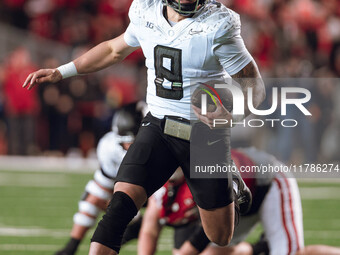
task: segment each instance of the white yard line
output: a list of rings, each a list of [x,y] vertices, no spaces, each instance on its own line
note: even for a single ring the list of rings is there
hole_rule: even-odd
[[[0,225],[0,236],[12,237],[43,237],[64,238],[68,236],[71,231],[68,229],[46,229],[32,226],[32,227],[23,228],[15,227]],[[0,244],[0,251],[55,251],[61,248],[61,245],[37,244]],[[158,246],[158,251],[170,251],[173,247],[172,235],[166,234],[162,234]],[[128,244],[123,246],[123,249],[127,251],[136,251],[137,249],[136,244]],[[89,250],[84,245],[79,248],[82,250]]]
[[[340,183],[340,176],[337,178],[297,178],[298,183]]]
[[[70,231],[66,229],[53,229],[55,230],[32,227],[28,228],[6,227],[0,227],[0,236],[7,236],[30,237],[37,237],[41,236],[46,237],[67,237]],[[0,250],[5,251],[54,251],[60,248],[60,245],[38,244],[0,244]],[[305,238],[313,238],[329,240],[340,240],[340,231],[336,230],[324,230],[314,231],[308,230],[304,232]],[[158,246],[158,251],[169,251],[173,248],[172,239],[171,241],[172,235],[163,235]],[[123,245],[124,250],[129,251],[136,251],[136,244],[129,244],[124,246]],[[87,247],[82,246],[81,250],[87,250]]]
[[[0,186],[7,186],[30,187],[67,187],[71,185],[68,177],[63,175],[57,174],[30,174],[28,173],[14,174],[7,172],[0,172]]]
[[[30,227],[30,228],[9,227],[0,227],[0,236],[7,236],[28,237],[65,237],[69,235],[70,230],[64,229],[47,229]]]
[[[26,156],[28,157],[20,156],[0,156],[0,171],[38,172],[54,172],[77,173],[81,174],[84,173],[93,173],[96,168],[98,168],[98,163],[97,159],[89,158],[91,159],[77,158],[53,157],[44,157],[40,156],[38,157]]]
[[[5,171],[30,172],[44,172],[67,173],[75,173],[84,174],[93,173],[99,166],[98,162],[96,158],[63,157],[41,156],[0,156],[0,172]],[[297,178],[297,181],[303,183],[340,183],[340,177],[338,178]]]
[[[307,200],[326,199],[331,199],[340,200],[340,187],[300,187],[299,189],[300,191],[301,197],[303,200]]]
[[[33,244],[0,244],[0,250],[5,251],[56,251],[62,247],[59,245],[55,245],[37,244],[39,245]]]
[[[310,239],[312,238],[317,239],[321,239],[330,240],[328,239],[335,240],[340,240],[340,231],[336,230],[325,230],[315,231],[307,230],[305,231],[304,232],[304,237]]]
[[[61,248],[63,246],[57,245],[36,244],[0,244],[0,251],[43,251],[54,252]],[[134,244],[123,245],[123,250],[133,252],[133,251],[137,251],[137,246]],[[171,251],[173,247],[172,245],[167,245],[159,244],[157,250],[160,251]],[[84,251],[88,251],[88,247],[80,246],[79,250]]]

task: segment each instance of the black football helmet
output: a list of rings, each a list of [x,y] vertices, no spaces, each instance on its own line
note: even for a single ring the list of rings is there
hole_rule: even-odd
[[[199,10],[201,6],[205,5],[205,3],[209,0],[196,0],[195,2],[191,3],[181,3],[181,0],[162,0],[163,4],[169,6],[175,10],[175,11],[184,16],[189,16],[195,13]]]
[[[120,143],[128,143],[133,142],[140,126],[140,124],[146,112],[146,103],[141,101],[129,104],[128,104],[119,109],[114,115],[112,122],[112,130],[117,133],[119,137]]]

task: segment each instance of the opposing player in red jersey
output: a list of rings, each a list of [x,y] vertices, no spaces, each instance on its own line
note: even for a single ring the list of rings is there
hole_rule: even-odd
[[[301,200],[295,178],[283,173],[266,173],[256,172],[257,166],[279,166],[284,164],[271,155],[253,148],[244,149],[232,150],[231,154],[234,162],[241,171],[243,178],[253,195],[253,203],[249,212],[245,215],[240,217],[239,222],[235,229],[234,235],[230,246],[222,247],[212,244],[206,236],[195,213],[195,208],[190,194],[186,193],[186,183],[178,179],[176,184],[167,184],[151,197],[145,215],[139,237],[138,250],[138,255],[150,255],[155,253],[159,234],[163,225],[173,226],[175,230],[173,255],[194,255],[198,254],[207,255],[265,255],[269,254],[276,255],[282,254],[309,255],[340,254],[340,249],[321,245],[313,245],[305,247],[303,234]],[[264,236],[261,241],[253,245],[244,241],[258,222],[262,224],[264,229]]]
[[[188,187],[181,169],[179,168],[164,186],[157,191],[153,196],[149,198],[147,208],[143,217],[143,223],[139,234],[138,249],[138,254],[143,255],[154,254],[156,251],[158,238],[163,226],[169,226],[174,227],[174,253],[180,248],[187,238],[192,232],[201,227],[199,223],[199,217],[198,210]]]

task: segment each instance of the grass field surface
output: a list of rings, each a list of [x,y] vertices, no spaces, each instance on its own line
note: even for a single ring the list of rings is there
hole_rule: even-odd
[[[68,239],[69,232],[72,226],[72,218],[77,209],[79,199],[87,182],[92,178],[92,174],[53,172],[27,172],[0,170],[0,199],[1,203],[0,216],[0,255],[41,255],[52,254],[63,246]],[[310,181],[299,182],[302,201],[304,221],[305,239],[305,244],[315,244],[340,245],[340,183],[334,182],[329,183]],[[158,255],[170,254],[172,246],[172,232],[170,228],[166,228],[162,233],[158,248]],[[121,254],[136,254],[136,241],[127,244],[122,250]],[[77,254],[88,254],[89,242],[92,230],[83,242]],[[248,239],[252,241],[256,241],[262,229],[259,225]]]

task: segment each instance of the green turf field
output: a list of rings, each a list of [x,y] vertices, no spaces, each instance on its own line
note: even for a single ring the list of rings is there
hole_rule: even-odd
[[[68,234],[71,227],[73,214],[77,211],[77,203],[87,182],[91,178],[91,174],[59,173],[49,173],[0,171],[0,199],[1,203],[0,216],[0,255],[40,255],[52,254],[64,244],[68,238]],[[304,216],[305,244],[317,244],[340,245],[340,183],[330,183],[302,182],[300,186]],[[162,234],[157,254],[169,254],[172,246],[172,233],[170,229],[165,229]],[[131,242],[123,248],[121,254],[136,254],[136,242]],[[87,254],[89,243],[89,236],[81,246],[78,254]],[[257,228],[249,240],[255,240],[261,230]]]

